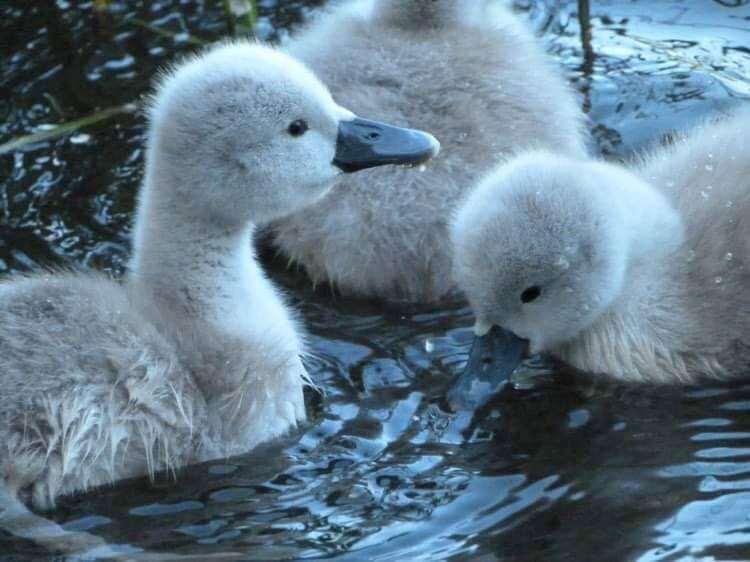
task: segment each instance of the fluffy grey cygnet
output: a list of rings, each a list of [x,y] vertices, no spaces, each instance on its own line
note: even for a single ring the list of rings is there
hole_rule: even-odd
[[[530,341],[532,351],[547,351],[581,370],[609,375],[622,380],[664,383],[693,383],[703,379],[723,379],[750,374],[750,112],[744,111],[727,120],[706,124],[643,156],[629,169],[612,164],[566,158],[547,152],[530,152],[499,166],[469,197],[453,224],[456,279],[470,300],[477,317],[478,335],[497,324]]]
[[[10,497],[28,500],[38,509],[53,507],[57,496],[161,470],[172,471],[187,464],[242,453],[289,430],[306,417],[302,392],[307,376],[301,360],[304,348],[297,320],[253,256],[250,242],[254,227],[310,204],[324,195],[343,172],[397,160],[410,162],[416,152],[400,156],[392,150],[405,141],[415,151],[423,141],[430,155],[438,148],[432,136],[359,119],[335,103],[328,91],[308,69],[284,53],[255,44],[239,43],[220,46],[180,65],[162,79],[152,105],[146,168],[135,224],[134,254],[130,271],[121,285],[93,272],[10,277],[0,285],[0,522],[4,528],[24,529],[7,521]],[[357,145],[359,127],[367,130],[367,137],[349,162],[349,148]],[[376,146],[380,138],[391,143],[368,160],[366,148]]]
[[[433,132],[442,143],[441,155],[420,175],[396,168],[355,175],[335,187],[322,201],[274,224],[274,241],[291,262],[302,265],[314,283],[329,283],[344,294],[421,302],[436,301],[456,288],[452,280],[448,223],[460,199],[503,155],[534,146],[573,156],[585,155],[582,113],[559,71],[515,14],[498,0],[359,0],[338,6],[316,20],[284,47],[307,64],[327,83],[338,100],[360,114],[371,112],[398,124],[407,123]]]

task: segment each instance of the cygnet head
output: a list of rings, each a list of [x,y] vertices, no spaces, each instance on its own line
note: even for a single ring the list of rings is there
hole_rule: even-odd
[[[336,103],[325,86],[303,64],[276,50],[254,43],[231,43],[214,48],[180,65],[165,75],[157,89],[150,112],[150,139],[146,184],[152,186],[146,197],[170,203],[162,205],[174,210],[177,205],[188,219],[207,219],[230,226],[249,222],[265,223],[309,205],[324,194],[342,173],[385,164],[420,164],[435,155],[440,145],[428,134],[359,119]]]
[[[477,317],[476,332],[482,336],[495,324],[529,341],[531,352],[546,351],[574,337],[593,323],[617,297],[622,287],[628,256],[628,240],[624,213],[608,187],[641,181],[620,168],[601,163],[572,161],[540,152],[527,154],[501,166],[478,186],[463,205],[453,224],[453,237],[456,280],[467,296]]]

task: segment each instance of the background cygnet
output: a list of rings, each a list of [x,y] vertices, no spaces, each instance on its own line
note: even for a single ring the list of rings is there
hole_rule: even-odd
[[[689,384],[704,378],[722,379],[747,374],[750,366],[750,209],[750,112],[744,111],[722,122],[708,123],[643,156],[628,170],[613,164],[564,158],[545,152],[530,152],[500,166],[472,193],[452,224],[456,279],[469,298],[477,318],[476,332],[480,335],[496,324],[530,341],[531,351],[547,351],[581,370],[611,375],[623,380]]]
[[[329,85],[337,100],[359,113],[381,115],[398,124],[409,124],[432,131],[443,144],[440,157],[420,175],[395,167],[346,179],[315,205],[274,223],[273,240],[291,261],[303,266],[314,283],[329,283],[345,294],[426,302],[438,300],[453,290],[448,223],[464,193],[503,156],[528,147],[546,148],[572,156],[584,156],[585,139],[582,113],[561,74],[517,16],[500,0],[360,0],[342,4],[320,17],[285,46],[287,51],[305,61]]]
[[[39,508],[52,508],[59,495],[161,470],[173,471],[189,463],[241,453],[289,430],[306,417],[302,390],[307,376],[301,360],[304,350],[297,319],[253,258],[250,241],[254,227],[306,206],[323,196],[342,172],[388,163],[421,163],[436,153],[438,143],[429,135],[360,119],[334,102],[328,91],[307,68],[285,54],[253,43],[226,44],[185,62],[164,77],[152,102],[146,170],[137,211],[132,267],[122,285],[96,274],[45,274],[7,279],[0,287],[0,498],[21,497]],[[0,527],[20,532],[31,528],[8,520],[24,513],[17,505],[0,509]]]

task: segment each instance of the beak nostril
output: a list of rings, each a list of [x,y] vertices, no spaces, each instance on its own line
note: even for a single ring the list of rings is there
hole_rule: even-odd
[[[379,138],[380,138],[380,134],[376,132],[372,132],[368,134],[367,137],[370,140],[375,140]]]

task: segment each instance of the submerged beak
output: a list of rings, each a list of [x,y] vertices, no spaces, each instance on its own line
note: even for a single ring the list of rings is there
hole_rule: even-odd
[[[473,342],[465,369],[449,392],[448,401],[453,410],[474,410],[483,406],[498,389],[506,382],[513,371],[521,362],[527,351],[528,341],[520,338],[514,334],[494,325],[491,329],[482,335],[477,335]]]
[[[416,166],[427,162],[439,152],[440,144],[433,136],[428,133],[412,129],[401,128],[365,119],[356,118],[339,122],[336,151],[333,163],[343,171],[349,173],[377,166],[396,164]]]

